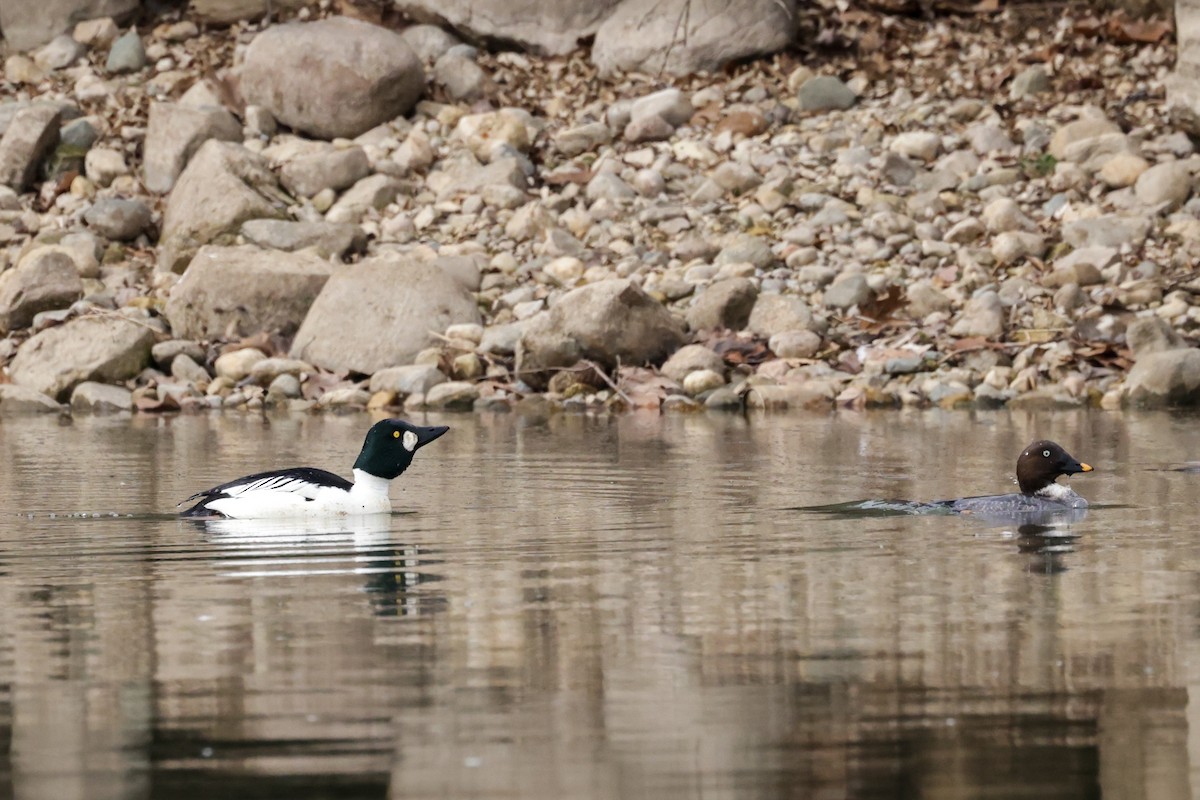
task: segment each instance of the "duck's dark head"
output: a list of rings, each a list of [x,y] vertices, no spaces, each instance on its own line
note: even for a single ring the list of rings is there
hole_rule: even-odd
[[[1039,440],[1029,445],[1018,458],[1016,472],[1019,486],[1023,494],[1034,494],[1055,482],[1060,475],[1069,475],[1092,471],[1093,467],[1077,460],[1056,443],[1048,440]]]
[[[389,480],[393,479],[405,471],[411,463],[416,450],[438,438],[449,430],[447,426],[420,427],[399,419],[386,419],[375,424],[366,435],[362,449],[354,465],[354,469],[360,469],[372,475]]]

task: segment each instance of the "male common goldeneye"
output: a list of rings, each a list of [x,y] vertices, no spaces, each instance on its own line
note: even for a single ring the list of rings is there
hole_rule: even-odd
[[[1018,514],[1059,509],[1083,509],[1088,507],[1087,500],[1073,491],[1068,485],[1057,483],[1057,477],[1093,471],[1093,467],[1077,460],[1056,443],[1046,440],[1038,440],[1029,445],[1018,458],[1016,472],[1020,493],[962,498],[954,500],[939,501],[933,505],[946,507],[957,513]]]
[[[366,435],[362,449],[353,466],[353,483],[331,472],[311,467],[301,467],[257,473],[197,493],[184,502],[201,498],[194,506],[182,512],[180,516],[249,519],[301,517],[313,515],[342,516],[386,513],[390,511],[389,484],[410,465],[416,450],[447,432],[447,426],[418,427],[399,419],[385,419],[373,425]]]

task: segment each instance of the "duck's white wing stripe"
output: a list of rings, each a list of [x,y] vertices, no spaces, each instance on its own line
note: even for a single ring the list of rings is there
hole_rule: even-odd
[[[222,492],[230,497],[237,497],[249,493],[258,491],[287,492],[296,494],[310,499],[315,497],[318,490],[322,488],[320,485],[284,475],[286,476],[271,476],[242,484],[226,487]]]

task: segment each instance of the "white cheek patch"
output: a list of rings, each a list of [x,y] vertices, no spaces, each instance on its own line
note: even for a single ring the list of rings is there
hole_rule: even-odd
[[[411,431],[408,431],[403,434],[402,443],[406,450],[413,452],[417,446],[418,438],[416,434]]]

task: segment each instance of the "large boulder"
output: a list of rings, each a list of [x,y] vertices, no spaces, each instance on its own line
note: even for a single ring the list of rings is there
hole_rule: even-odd
[[[181,271],[203,244],[231,244],[243,223],[252,219],[284,217],[286,198],[265,161],[240,145],[214,140],[206,141],[188,164],[170,195],[163,217],[158,266],[163,271]]]
[[[170,293],[164,312],[175,336],[185,339],[210,339],[223,336],[248,336],[261,331],[290,335],[296,331],[332,272],[332,264],[311,253],[267,250],[250,245],[232,247],[206,246],[200,249]]]
[[[140,8],[142,0],[39,0],[35,3],[28,0],[0,0],[0,27],[10,52],[29,50],[48,42],[59,34],[69,31],[74,24],[83,20],[110,17],[123,21]]]
[[[775,52],[788,45],[793,38],[796,22],[795,0],[745,0],[732,4],[726,0],[625,0],[597,30],[591,57],[603,76],[620,70],[683,75],[702,70],[712,71],[738,59]]]
[[[58,105],[39,103],[18,110],[0,138],[0,182],[19,192],[23,191],[33,182],[42,159],[58,141],[62,110]]]
[[[330,370],[347,370],[368,375],[386,367],[411,364],[418,352],[437,342],[436,335],[454,323],[480,323],[480,316],[473,296],[436,261],[422,262],[397,254],[388,253],[351,266],[337,268],[315,301],[294,339],[291,355]]]
[[[43,393],[27,387],[13,384],[0,384],[0,415],[19,415],[41,413],[60,413],[62,409],[61,405],[51,397]]]
[[[235,142],[242,141],[242,128],[230,112],[223,108],[215,106],[193,107],[173,102],[155,102],[150,105],[144,148],[144,181],[146,188],[153,192],[165,193],[170,191],[189,160],[204,142],[213,139]]]
[[[450,26],[470,38],[492,39],[516,43],[527,49],[549,55],[565,55],[578,48],[580,40],[594,35],[603,21],[623,0],[564,0],[548,3],[543,0],[395,0],[394,5],[401,12],[420,20]]]
[[[1177,40],[1175,70],[1165,81],[1168,106],[1174,117],[1192,133],[1200,132],[1200,0],[1175,0],[1174,7],[1175,35]]]
[[[245,102],[267,108],[276,119],[296,130],[320,138],[353,137],[409,111],[424,90],[425,74],[417,55],[397,33],[365,22],[344,17],[334,17],[310,23],[293,23],[269,27],[255,38],[247,48],[240,74],[240,86]]]
[[[610,279],[583,286],[566,293],[554,306],[530,319],[522,335],[517,352],[518,370],[524,373],[574,365],[579,359],[590,359],[610,369],[618,365],[637,366],[659,362],[682,345],[685,338],[683,323],[634,283],[626,279]]]
[[[10,376],[15,384],[33,389],[61,401],[78,384],[87,381],[115,382],[135,377],[150,361],[150,350],[155,338],[154,330],[146,321],[112,315],[78,317],[64,324],[41,331],[21,345],[9,368]]]
[[[1129,403],[1138,406],[1152,407],[1192,405],[1200,404],[1200,349],[1188,348],[1151,352],[1140,356],[1126,378],[1126,397]]]
[[[83,295],[82,281],[74,261],[65,249],[52,246],[43,246],[30,251],[15,267],[0,274],[0,333],[5,334],[13,330],[28,326],[36,314],[42,311],[67,307]]]

